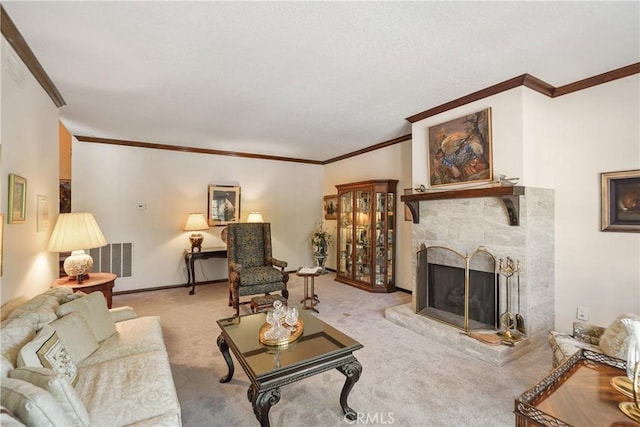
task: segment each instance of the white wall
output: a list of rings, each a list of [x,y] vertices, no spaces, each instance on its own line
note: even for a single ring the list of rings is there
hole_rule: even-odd
[[[404,204],[399,201],[404,188],[411,188],[411,141],[406,141],[379,150],[325,165],[323,191],[324,195],[338,194],[335,185],[374,179],[399,179],[397,190],[398,199],[396,213],[397,227],[398,233],[396,237],[396,287],[413,291],[411,268],[412,255],[416,252],[411,250],[411,222],[404,221]],[[336,228],[337,222],[333,220],[325,220],[325,227],[333,233],[333,242],[330,248],[327,266],[336,269]]]
[[[589,322],[606,326],[619,314],[625,312],[640,313],[640,233],[600,232],[600,173],[605,172],[640,169],[640,75],[632,76],[554,99],[553,103],[554,131],[554,144],[547,156],[555,159],[554,177],[556,192],[556,326],[568,331],[575,317],[577,305],[589,307]]]
[[[1,128],[0,132],[2,155],[0,162],[1,211],[7,215],[7,202],[8,174],[14,173],[27,179],[26,222],[19,224],[7,224],[5,219],[4,231],[3,270],[1,299],[3,303],[17,296],[32,296],[46,290],[58,274],[58,255],[47,251],[48,239],[57,218],[59,200],[58,189],[58,110],[50,98],[33,77],[3,37],[0,50],[1,60]],[[49,205],[49,230],[36,232],[37,195],[47,196]]]
[[[272,224],[273,256],[289,263],[287,270],[294,270],[303,265],[312,265],[312,253],[308,237],[322,216],[322,166],[298,163],[160,150],[80,142],[73,140],[72,211],[92,211],[109,243],[134,242],[134,277],[117,279],[114,292],[186,283],[183,250],[189,246],[188,233],[182,230],[189,212],[207,212],[207,185],[237,185],[241,187],[241,220],[245,220],[250,211],[260,211],[266,221]],[[197,281],[223,279],[227,277],[226,259],[210,259],[196,262]],[[224,244],[220,238],[221,227],[212,227],[205,235],[204,246],[216,246]],[[137,203],[146,203],[147,210],[137,210]]]

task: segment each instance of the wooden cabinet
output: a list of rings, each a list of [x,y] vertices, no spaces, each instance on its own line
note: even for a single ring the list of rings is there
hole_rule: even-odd
[[[397,180],[372,180],[336,186],[338,191],[337,258],[337,281],[373,292],[391,292],[395,290],[396,194]]]

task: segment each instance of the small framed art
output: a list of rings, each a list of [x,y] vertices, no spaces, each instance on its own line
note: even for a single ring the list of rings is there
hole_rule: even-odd
[[[428,159],[430,186],[435,187],[446,185],[487,181],[491,181],[493,173],[492,159],[491,108],[487,109],[433,126],[428,128]]]
[[[240,196],[241,190],[239,186],[208,185],[208,222],[210,226],[224,226],[231,223],[240,221]]]
[[[26,178],[13,174],[9,174],[9,189],[8,212],[8,224],[19,223],[23,223],[26,218],[26,202],[27,182]]]
[[[337,220],[338,199],[338,195],[330,195],[328,196],[324,196],[323,210],[324,212],[324,219],[331,220]]]
[[[640,170],[625,171],[601,173],[601,231],[607,231],[636,232],[640,232]]]

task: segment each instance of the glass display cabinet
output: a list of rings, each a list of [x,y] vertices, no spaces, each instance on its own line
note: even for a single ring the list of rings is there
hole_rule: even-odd
[[[347,184],[335,185],[338,191],[337,262],[336,281],[374,292],[391,292],[395,290],[395,258],[396,224],[395,220],[397,180],[373,180]]]

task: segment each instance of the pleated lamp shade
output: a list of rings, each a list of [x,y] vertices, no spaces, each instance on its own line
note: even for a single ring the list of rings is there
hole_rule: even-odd
[[[93,261],[89,254],[85,254],[84,249],[90,249],[105,246],[107,242],[94,217],[91,213],[81,212],[77,213],[66,213],[60,214],[52,233],[47,250],[54,252],[67,252],[71,251],[72,255],[65,260],[64,265],[64,270],[72,279],[77,277],[80,283],[84,275],[89,273],[93,265]]]

